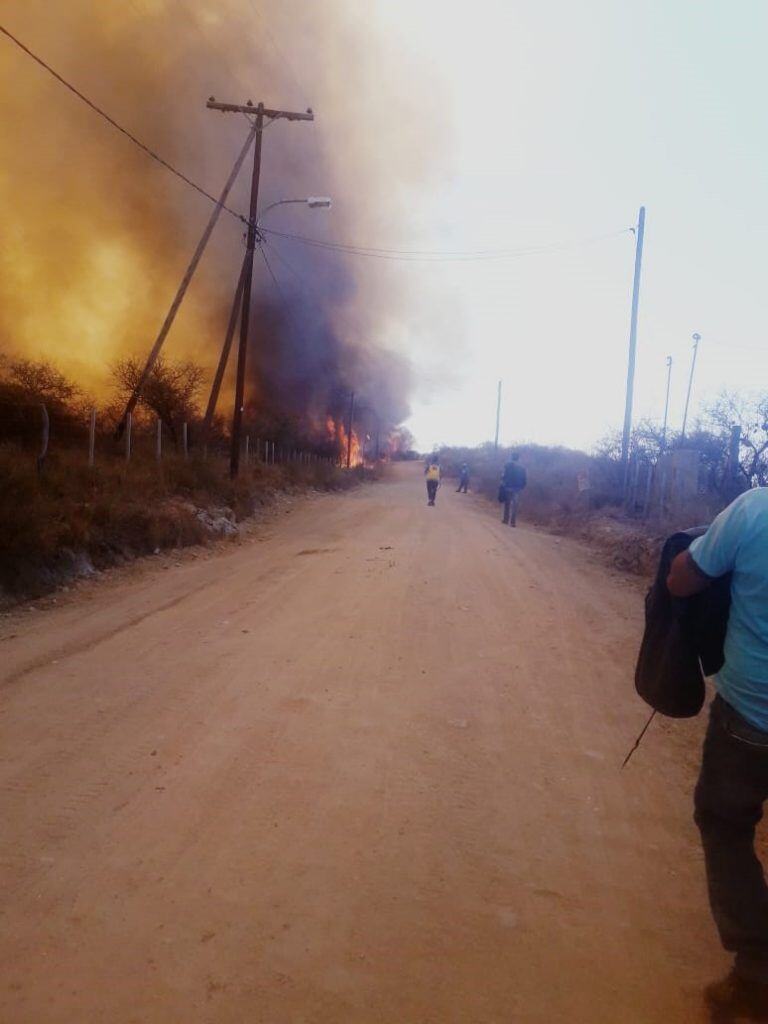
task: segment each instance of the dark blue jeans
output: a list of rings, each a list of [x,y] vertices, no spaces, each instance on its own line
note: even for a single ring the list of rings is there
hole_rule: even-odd
[[[700,830],[705,857],[710,904],[723,946],[736,954],[736,971],[747,978],[768,984],[768,892],[761,864],[754,850],[755,829],[763,814],[763,804],[768,796],[768,734],[752,726],[718,695],[711,705],[709,725],[704,745],[701,771],[695,793],[695,820]]]

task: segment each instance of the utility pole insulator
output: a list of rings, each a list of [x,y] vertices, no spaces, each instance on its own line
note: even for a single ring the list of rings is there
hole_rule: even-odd
[[[263,108],[261,104],[255,105],[249,100],[245,105],[219,102],[212,97],[207,102],[207,107],[222,112],[254,114],[261,108],[262,117],[269,119],[283,119],[291,121],[314,121],[314,114],[310,108],[305,112],[297,112],[277,110],[269,108]]]

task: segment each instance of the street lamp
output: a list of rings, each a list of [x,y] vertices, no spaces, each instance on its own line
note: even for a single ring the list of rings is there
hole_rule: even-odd
[[[332,205],[332,201],[330,197],[320,196],[310,196],[310,197],[280,200],[273,203],[266,207],[259,215],[257,219],[256,227],[258,231],[261,221],[268,212],[278,206],[297,203],[306,205],[311,209],[329,209]]]
[[[668,416],[670,392],[672,365],[673,361],[671,355],[666,358],[667,374],[666,397],[665,401],[661,443],[662,452],[666,447],[666,440]]]
[[[701,339],[701,335],[695,332],[692,336],[693,344],[693,352],[685,407],[681,435],[684,440],[685,435],[688,413],[690,399],[698,346]]]

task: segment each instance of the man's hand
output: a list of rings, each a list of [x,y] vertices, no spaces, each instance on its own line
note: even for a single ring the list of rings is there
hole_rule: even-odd
[[[711,581],[709,577],[699,569],[689,551],[686,550],[678,554],[671,563],[670,571],[666,581],[669,592],[676,597],[687,597],[702,591]]]

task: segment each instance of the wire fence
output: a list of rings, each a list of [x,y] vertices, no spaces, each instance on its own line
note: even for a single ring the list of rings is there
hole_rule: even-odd
[[[71,431],[62,431],[58,438],[55,424],[45,403],[38,403],[39,428],[38,441],[31,447],[39,473],[43,472],[51,451],[66,449],[69,454],[80,449],[89,467],[94,468],[100,462],[123,460],[126,464],[139,457],[144,462],[153,459],[159,465],[168,458],[215,460],[231,457],[230,438],[219,436],[204,438],[201,423],[182,422],[179,426],[169,425],[158,417],[152,420],[127,414],[123,436],[118,441],[108,416],[99,417],[98,409],[91,409],[87,422],[87,429],[73,435]],[[240,451],[240,465],[321,465],[347,469],[347,452],[313,449],[285,438],[265,436],[246,430],[243,435]],[[21,450],[30,450],[30,445],[16,445]]]

